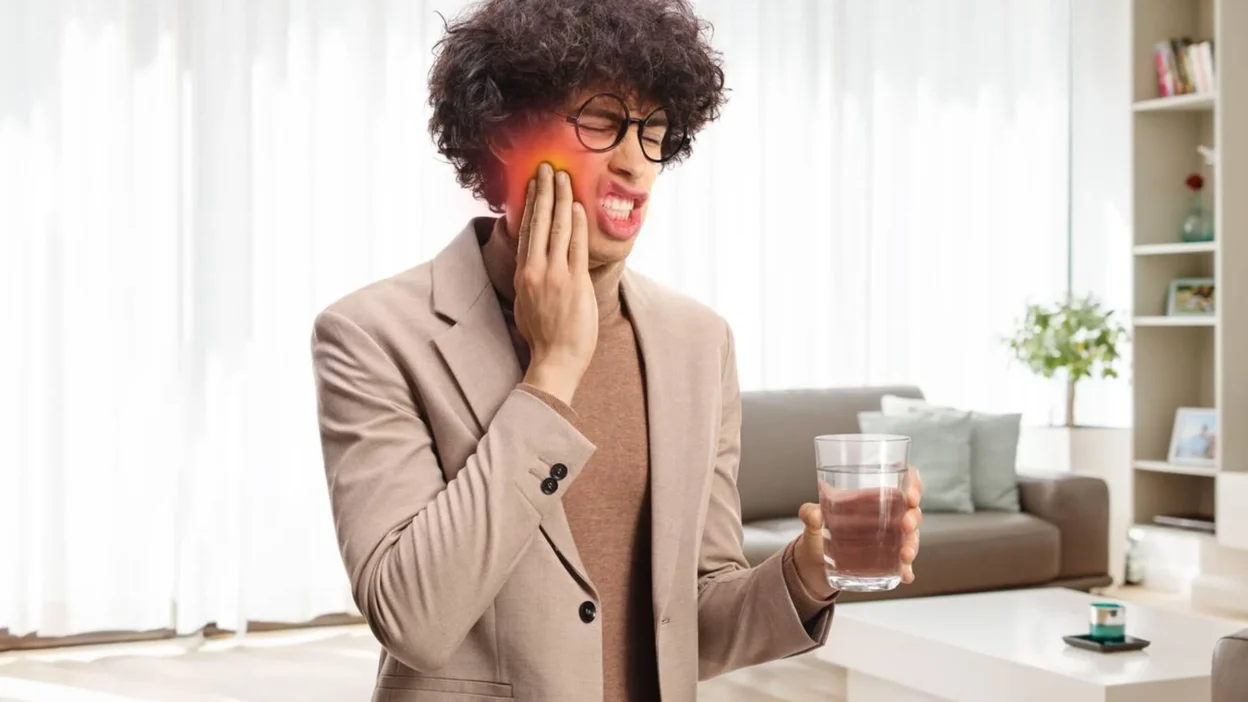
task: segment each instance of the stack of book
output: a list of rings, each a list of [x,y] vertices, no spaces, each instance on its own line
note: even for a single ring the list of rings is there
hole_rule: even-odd
[[[1165,97],[1179,95],[1214,92],[1216,88],[1213,45],[1212,41],[1194,42],[1186,37],[1160,42],[1155,47],[1154,58],[1160,96]]]

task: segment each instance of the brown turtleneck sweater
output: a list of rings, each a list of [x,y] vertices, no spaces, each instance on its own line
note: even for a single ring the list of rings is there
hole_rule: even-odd
[[[602,633],[604,702],[639,702],[659,699],[651,581],[650,545],[649,446],[642,361],[631,322],[618,290],[623,264],[597,269],[591,272],[599,309],[599,337],[593,358],[575,393],[571,407],[535,388],[525,387],[563,414],[598,448],[562,501],[578,551],[598,594]],[[487,243],[482,247],[484,263],[503,310],[522,368],[528,368],[528,346],[516,329],[513,313],[516,244],[505,232],[505,218],[499,218]],[[829,601],[819,602],[802,587],[792,564],[791,544],[783,572],[791,595],[803,622],[815,616]]]

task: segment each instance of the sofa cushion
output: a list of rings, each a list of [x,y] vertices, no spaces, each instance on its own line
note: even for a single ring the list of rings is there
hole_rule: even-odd
[[[1060,533],[1052,524],[1025,513],[983,512],[971,514],[923,514],[920,553],[914,564],[916,580],[894,591],[895,595],[913,596],[950,593],[1043,584],[1054,580],[1059,575],[1060,553]],[[745,525],[745,555],[751,565],[756,565],[799,535],[802,530],[800,519],[762,519]],[[871,597],[888,597],[888,592]]]
[[[970,513],[974,511],[972,496],[971,447],[972,426],[970,413],[949,410],[932,413],[912,413],[901,415],[886,415],[881,412],[863,412],[858,416],[862,432],[869,434],[897,434],[910,437],[909,460],[919,471],[923,487],[922,508],[928,513],[947,512]]]
[[[1016,465],[1020,432],[1021,414],[990,414],[971,411],[971,455],[970,459],[972,500],[976,510],[987,510],[1017,512],[1021,510],[1018,495]],[[887,415],[907,414],[913,412],[958,411],[952,408],[938,406],[922,400],[885,394],[881,399],[881,411]]]
[[[857,388],[759,390],[742,392],[741,454],[737,480],[743,520],[795,517],[802,503],[818,501],[814,440],[819,434],[858,433],[858,412],[879,409],[882,395],[888,394],[905,397],[923,397],[916,387],[883,386]]]
[[[802,532],[802,525],[798,518],[790,519],[774,519],[744,524],[743,530],[743,549],[747,562],[752,566],[760,565],[768,558],[785,547]]]

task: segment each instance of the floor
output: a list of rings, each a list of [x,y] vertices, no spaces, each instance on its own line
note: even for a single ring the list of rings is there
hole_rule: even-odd
[[[297,631],[254,634],[243,639],[227,638],[106,645],[0,654],[0,702],[345,702],[369,700],[378,646],[363,626],[341,626]],[[798,656],[733,673],[701,684],[698,702],[845,702],[833,693],[844,689],[843,675],[808,656]],[[1106,596],[1194,614],[1234,619],[1248,628],[1248,616],[1194,610],[1183,596],[1128,587],[1108,589]]]
[[[165,702],[341,702],[370,699],[377,647],[366,627],[352,626],[267,634],[205,641],[196,638],[179,641],[94,646],[25,653],[0,663],[0,702]]]
[[[1248,613],[1241,611],[1226,611],[1198,608],[1193,606],[1188,595],[1180,592],[1166,592],[1151,590],[1136,586],[1114,586],[1097,591],[1108,597],[1161,609],[1201,616],[1217,618],[1239,623],[1248,629]]]
[[[347,626],[290,632],[255,634],[245,638],[90,646],[0,655],[0,702],[364,702],[370,698],[378,648],[365,626]],[[795,657],[741,671],[701,684],[698,702],[845,702],[829,692],[843,689],[843,675],[809,657]]]

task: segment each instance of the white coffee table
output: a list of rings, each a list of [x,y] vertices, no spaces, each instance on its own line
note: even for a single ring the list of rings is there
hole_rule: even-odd
[[[1239,625],[1127,603],[1127,634],[1152,641],[1149,647],[1140,651],[1104,654],[1069,647],[1062,639],[1063,635],[1087,633],[1089,603],[1115,600],[1064,589],[1047,588],[837,605],[828,643],[814,655],[846,670],[846,702],[1180,702],[1209,700],[1212,649],[1218,639],[1243,627]]]

